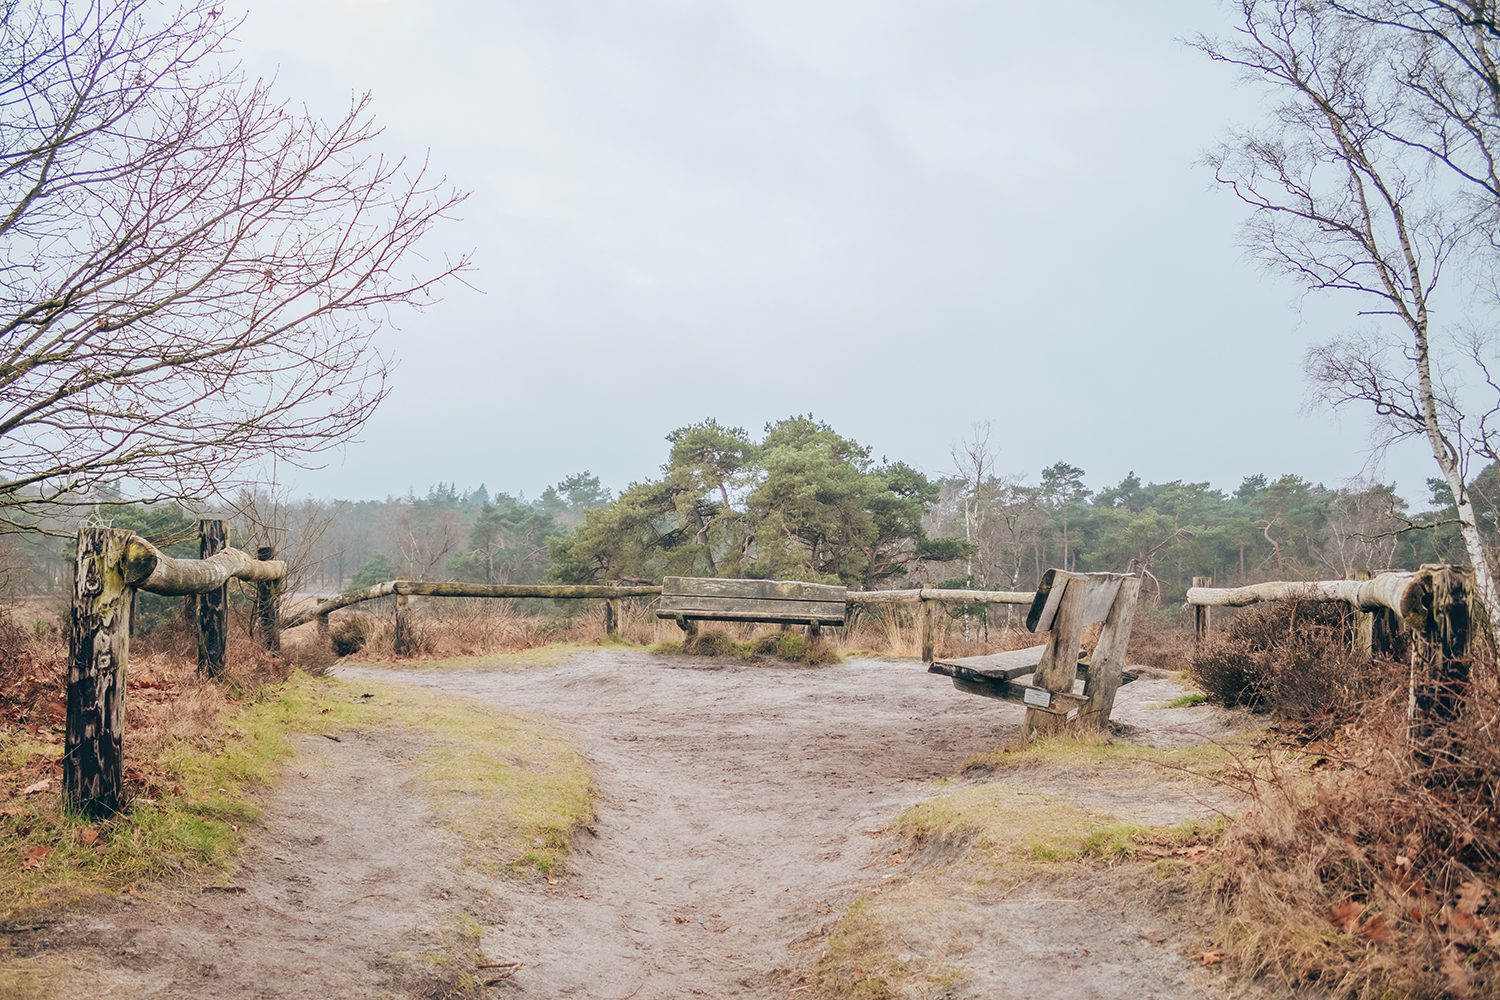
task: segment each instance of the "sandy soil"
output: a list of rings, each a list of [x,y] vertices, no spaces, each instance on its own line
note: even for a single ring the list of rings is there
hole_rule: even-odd
[[[955,774],[968,759],[1018,736],[1021,707],[961,693],[914,662],[853,661],[825,669],[762,665],[592,650],[554,668],[521,672],[407,671],[402,680],[549,716],[570,725],[595,767],[600,796],[598,821],[571,861],[572,874],[557,884],[508,895],[505,918],[485,933],[485,950],[503,960],[523,963],[509,988],[514,996],[612,998],[785,996],[792,942],[816,937],[863,890],[889,876],[892,844],[882,830],[902,809],[933,792],[932,780]],[[1108,946],[1083,906],[1076,926],[1053,929],[1050,950],[1032,955],[1033,983],[1079,977],[1077,953],[1091,943],[1099,991],[1079,996],[1198,996],[1163,934],[1122,931],[1119,962],[1139,967],[1131,977],[1116,976]],[[1182,743],[1224,733],[1231,720],[1222,712],[1147,708],[1183,692],[1175,682],[1148,678],[1123,688],[1116,716],[1143,742]],[[1208,806],[1134,785],[1115,791],[1101,783],[1089,788],[1089,801],[1135,822],[1174,822]],[[389,676],[387,671],[344,670],[344,676]],[[1025,990],[979,996],[1036,996]]]
[[[598,817],[557,884],[504,882],[491,887],[492,906],[477,901],[457,848],[409,787],[405,761],[417,749],[390,735],[305,740],[286,780],[268,797],[265,819],[228,894],[187,889],[87,914],[10,941],[10,957],[68,948],[69,961],[92,970],[86,994],[225,998],[441,996],[449,971],[425,966],[421,955],[455,947],[443,929],[462,906],[487,924],[480,944],[493,963],[521,963],[494,975],[493,995],[527,998],[779,997],[788,995],[811,946],[857,895],[891,877],[889,821],[971,758],[1017,736],[1021,708],[967,695],[912,662],[854,661],[821,669],[738,663],[593,649],[552,667],[516,671],[341,668],[341,676],[392,678],[554,718],[569,728],[595,768]],[[1006,962],[976,973],[977,996],[1199,997],[1202,989],[1164,932],[1124,886],[1081,884],[1042,889],[1080,902],[1063,907],[996,899],[994,919],[1007,924],[1009,954],[1026,958],[1024,977]],[[1122,688],[1116,715],[1141,742],[1181,743],[1221,734],[1234,720],[1210,709],[1148,709],[1182,691],[1160,676]],[[1137,783],[1092,785],[1084,799],[1128,819],[1165,823],[1211,806],[1158,793]],[[1111,934],[1100,934],[1097,916],[1105,903],[1122,913]]]
[[[347,734],[337,743],[316,736],[298,739],[298,757],[266,802],[262,825],[228,887],[179,886],[141,900],[127,899],[5,941],[0,956],[20,962],[41,955],[52,960],[38,968],[44,982],[66,967],[88,971],[50,984],[38,993],[68,997],[131,996],[173,998],[359,998],[437,993],[451,975],[421,958],[450,945],[446,924],[458,914],[457,898],[465,894],[453,866],[460,846],[430,817],[422,796],[411,791],[405,762],[421,749],[396,735]]]

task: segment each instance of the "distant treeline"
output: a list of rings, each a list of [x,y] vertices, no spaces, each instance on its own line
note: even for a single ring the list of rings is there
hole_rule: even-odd
[[[792,578],[872,589],[914,582],[999,589],[1031,589],[1045,568],[1142,571],[1150,594],[1178,600],[1196,574],[1225,584],[1254,580],[1342,577],[1358,571],[1463,560],[1446,485],[1432,480],[1429,503],[1415,512],[1388,484],[1330,488],[1293,476],[1249,475],[1230,493],[1196,482],[1145,483],[1132,473],[1114,485],[1091,489],[1083,469],[1058,461],[1036,479],[1000,475],[983,429],[954,453],[954,470],[933,478],[901,462],[873,459],[871,450],[810,417],[797,416],[769,424],[758,438],[710,420],[671,432],[668,459],[658,475],[613,495],[587,471],[569,477],[533,499],[450,484],[380,501],[289,501],[253,491],[207,516],[229,517],[240,545],[272,544],[296,566],[294,588],[323,592],[395,578],[497,582],[656,580],[672,574]],[[66,584],[66,541],[24,533],[5,539],[6,579],[11,591],[53,589]],[[135,530],[182,555],[197,554],[193,516],[173,505],[140,506],[103,496],[96,516]],[[1482,523],[1494,532],[1498,476],[1491,466],[1475,482]]]

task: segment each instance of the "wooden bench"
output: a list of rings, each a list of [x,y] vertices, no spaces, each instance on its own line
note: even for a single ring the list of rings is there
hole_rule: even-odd
[[[933,660],[928,671],[951,677],[956,688],[970,693],[1018,702],[1027,706],[1025,734],[1055,730],[1075,715],[1086,724],[1102,727],[1107,724],[1119,686],[1137,678],[1124,672],[1124,659],[1140,585],[1139,576],[1101,573],[1079,574],[1053,569],[1045,572],[1026,619],[1028,631],[1049,634],[1045,644],[983,656]],[[1085,629],[1103,622],[1103,628],[1091,654],[1080,655]]]
[[[846,588],[841,586],[785,581],[668,577],[663,582],[662,593],[656,614],[658,618],[675,620],[685,633],[694,634],[697,621],[760,622],[807,626],[811,635],[816,635],[823,626],[843,626],[847,613]]]

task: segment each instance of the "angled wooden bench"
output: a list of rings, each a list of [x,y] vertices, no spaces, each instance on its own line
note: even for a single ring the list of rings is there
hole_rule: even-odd
[[[1139,576],[1102,573],[1079,574],[1053,569],[1045,572],[1026,619],[1028,631],[1048,634],[1047,642],[1033,647],[980,656],[933,660],[928,671],[951,677],[956,688],[967,692],[1026,704],[1026,734],[1055,730],[1072,717],[1102,728],[1108,721],[1119,686],[1136,678],[1124,672],[1124,659],[1140,585]],[[1081,657],[1083,634],[1089,626],[1100,623],[1104,624],[1093,651]]]
[[[847,587],[787,581],[668,577],[663,582],[662,593],[656,614],[658,618],[675,620],[686,633],[693,634],[698,621],[758,622],[808,626],[809,634],[816,635],[822,626],[841,626],[845,624],[847,608]]]

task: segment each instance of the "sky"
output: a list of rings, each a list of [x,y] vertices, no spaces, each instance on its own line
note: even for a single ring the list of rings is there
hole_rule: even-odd
[[[671,429],[711,417],[758,433],[768,421],[809,412],[884,456],[941,475],[976,423],[990,422],[1000,472],[1031,478],[1059,459],[1081,467],[1095,489],[1135,472],[1147,480],[1205,480],[1230,490],[1249,473],[1295,473],[1333,486],[1374,474],[1419,501],[1432,461],[1418,448],[1397,449],[1372,466],[1367,414],[1310,409],[1302,359],[1313,344],[1359,328],[1355,300],[1312,296],[1250,263],[1241,245],[1242,208],[1200,161],[1231,126],[1254,121],[1262,95],[1181,41],[1227,30],[1229,11],[1211,0],[1053,4],[966,0],[429,0],[256,0],[237,34],[236,54],[251,75],[276,77],[277,93],[320,117],[337,117],[353,92],[371,91],[386,153],[421,157],[472,197],[427,248],[434,257],[472,250],[476,269],[426,312],[399,314],[380,342],[400,360],[390,396],[359,436],[317,470],[276,472],[298,494],[355,498],[394,496],[441,481],[533,495],[573,472],[590,470],[615,489],[658,472]]]

